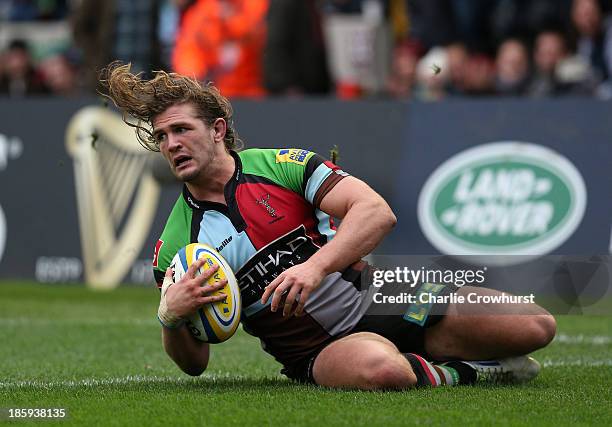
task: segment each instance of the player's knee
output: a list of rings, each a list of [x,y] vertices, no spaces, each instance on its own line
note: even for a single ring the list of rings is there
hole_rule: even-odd
[[[548,314],[546,315],[542,315],[538,320],[541,331],[541,341],[542,347],[548,345],[554,338],[556,334],[556,329],[557,327],[555,318],[552,315]]]
[[[539,315],[531,316],[527,330],[527,335],[530,346],[534,349],[532,351],[546,346],[552,341],[556,333],[556,321],[552,315],[547,314],[545,315]]]
[[[385,355],[372,358],[369,362],[367,368],[362,371],[362,383],[365,388],[373,390],[394,389],[402,389],[414,387],[417,381],[416,377],[406,362],[390,355]]]

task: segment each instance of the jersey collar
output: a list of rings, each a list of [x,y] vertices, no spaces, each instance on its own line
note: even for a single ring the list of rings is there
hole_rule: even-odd
[[[236,198],[236,189],[242,177],[242,162],[237,152],[230,150],[230,155],[234,158],[235,164],[235,169],[233,175],[224,187],[224,195],[227,205],[216,202],[204,200],[198,200],[191,194],[186,185],[183,186],[182,196],[188,206],[197,211],[214,210],[220,212],[229,217],[238,230],[246,226],[237,207]]]
[[[235,200],[235,189],[242,175],[242,163],[238,154],[234,151],[230,149],[230,154],[235,162],[235,169],[233,174],[229,181],[226,184],[224,188],[224,194],[227,205],[230,206]],[[199,200],[194,197],[188,189],[186,185],[183,185],[182,195],[185,201],[192,209],[201,210],[205,210],[212,209],[219,210],[218,207],[221,206],[225,207],[223,204],[206,200]]]

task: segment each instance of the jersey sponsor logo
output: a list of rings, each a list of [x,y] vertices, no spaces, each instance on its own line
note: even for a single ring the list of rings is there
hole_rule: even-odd
[[[115,288],[129,273],[132,266],[140,254],[156,213],[160,190],[150,167],[149,154],[142,151],[133,131],[126,126],[119,115],[101,107],[86,107],[77,112],[68,125],[66,135],[66,149],[74,161],[74,167],[84,271],[84,279],[89,286],[101,289]]]
[[[218,252],[221,252],[232,240],[233,236],[229,236],[229,237],[223,240],[219,246],[215,248]]]
[[[155,247],[153,260],[152,264],[154,268],[158,268],[159,253],[164,243],[164,241],[160,239],[159,239],[156,244]]]
[[[584,182],[579,172],[569,160],[551,149],[535,144],[519,142],[498,142],[478,146],[464,151],[447,160],[431,174],[421,191],[418,203],[418,217],[421,228],[431,244],[443,253],[461,255],[524,255],[524,257],[498,257],[492,259],[498,264],[509,264],[518,262],[550,252],[565,242],[574,232],[583,218],[587,197]]]
[[[200,209],[200,205],[193,200],[191,196],[188,196],[187,198],[188,204],[197,209]]]
[[[312,256],[319,249],[306,234],[305,226],[301,225],[258,251],[251,259],[244,264],[236,274],[241,292],[243,307],[248,307],[260,299],[265,287],[269,284],[281,273],[292,266],[300,264]]]
[[[306,163],[306,158],[310,151],[299,149],[280,149],[276,156],[276,163],[293,163],[303,165]]]

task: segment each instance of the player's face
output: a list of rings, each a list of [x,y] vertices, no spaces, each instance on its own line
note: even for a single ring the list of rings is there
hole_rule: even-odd
[[[167,160],[174,175],[183,182],[191,182],[203,176],[206,170],[215,158],[215,132],[207,126],[201,118],[197,117],[195,107],[191,104],[179,104],[170,107],[153,119],[154,136],[159,145],[160,151]]]

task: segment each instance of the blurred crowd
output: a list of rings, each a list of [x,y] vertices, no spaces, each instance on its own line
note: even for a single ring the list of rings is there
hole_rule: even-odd
[[[95,92],[99,84],[99,71],[114,59],[132,63],[133,69],[147,74],[154,70],[177,71],[217,85],[226,96],[246,98],[269,96],[325,95],[346,98],[377,97],[430,100],[461,96],[513,96],[536,97],[587,96],[610,100],[612,92],[612,0],[0,0],[0,24],[38,23],[41,28],[51,22],[63,22],[69,30],[69,40],[61,46],[41,51],[33,46],[35,38],[9,36],[0,49],[0,95],[14,97],[49,94],[75,96]]]

